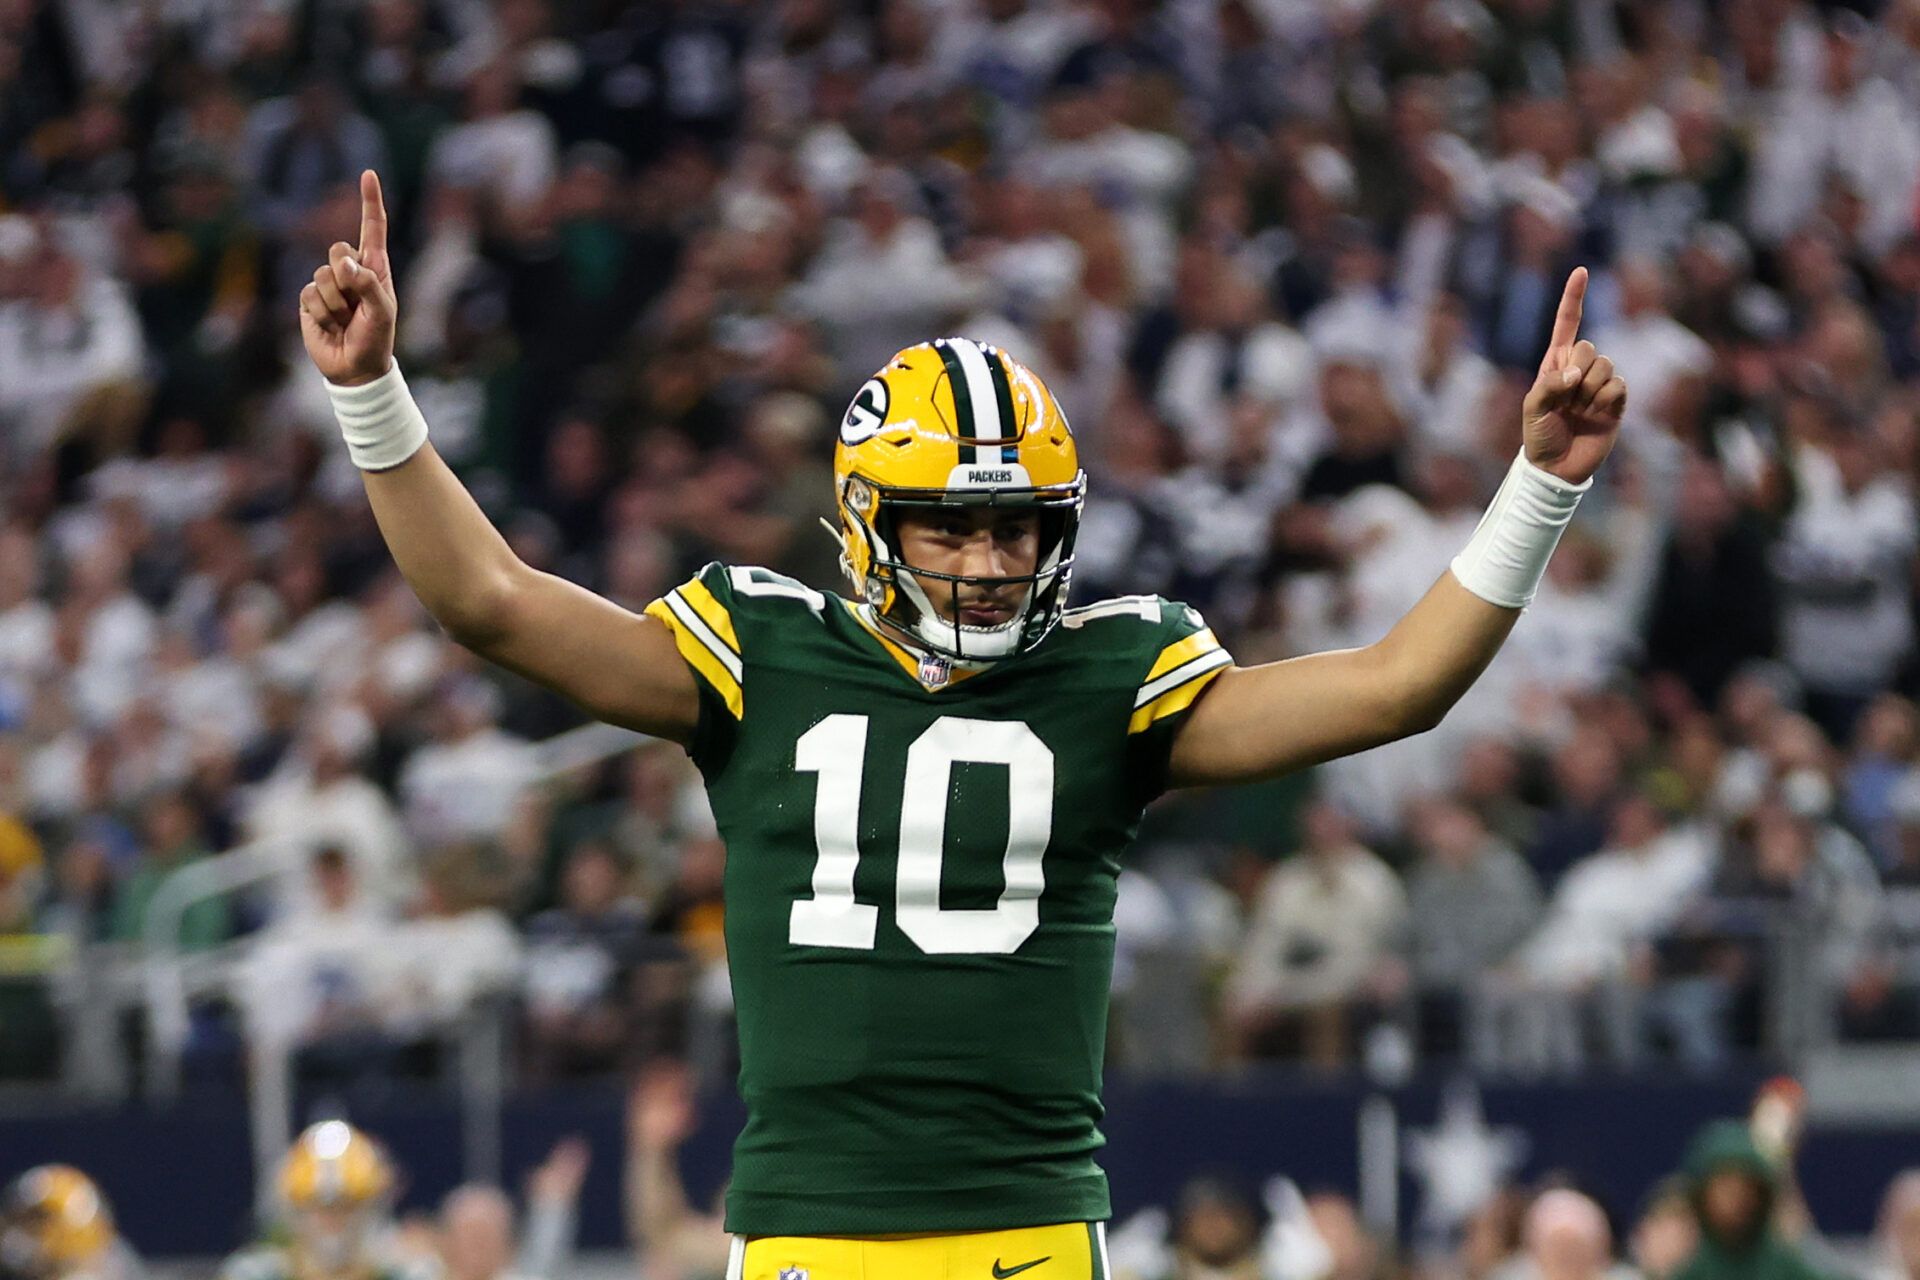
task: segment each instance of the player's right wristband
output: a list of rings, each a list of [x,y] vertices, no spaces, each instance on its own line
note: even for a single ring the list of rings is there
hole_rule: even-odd
[[[1524,608],[1533,598],[1549,560],[1582,495],[1592,486],[1592,478],[1575,486],[1533,465],[1521,450],[1494,499],[1463,551],[1452,560],[1451,571],[1468,591],[1502,608]]]
[[[326,389],[353,463],[362,470],[379,471],[395,468],[410,459],[428,440],[428,427],[395,360],[381,377],[363,385],[342,386],[326,380]]]

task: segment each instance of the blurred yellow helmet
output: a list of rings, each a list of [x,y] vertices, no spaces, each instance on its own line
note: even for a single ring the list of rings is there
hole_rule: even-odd
[[[283,1203],[292,1210],[357,1207],[382,1202],[393,1192],[395,1180],[392,1165],[378,1143],[343,1120],[329,1120],[313,1124],[298,1137],[281,1164],[276,1182]]]
[[[959,661],[991,661],[1029,649],[1049,633],[1064,611],[1086,481],[1066,417],[1048,389],[1032,370],[993,346],[955,336],[903,349],[859,389],[841,421],[834,460],[845,570],[876,617],[922,646]],[[1024,581],[1031,587],[1012,619],[992,627],[963,625],[938,614],[913,575],[952,581],[981,581],[909,567],[900,557],[895,522],[900,507],[979,506],[1031,508],[1040,514],[1040,549],[1034,573],[992,582]]]
[[[109,1208],[93,1181],[77,1169],[63,1165],[41,1165],[17,1177],[0,1200],[0,1261],[9,1270],[29,1277],[56,1277],[66,1275],[100,1258],[116,1237]]]

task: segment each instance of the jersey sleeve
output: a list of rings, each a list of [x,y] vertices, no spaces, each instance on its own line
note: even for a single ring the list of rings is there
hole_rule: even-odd
[[[1156,726],[1168,728],[1188,710],[1196,698],[1233,660],[1200,615],[1191,607],[1163,600],[1161,604],[1163,633],[1156,656],[1136,694],[1128,731],[1133,735],[1153,731]]]
[[[700,694],[700,715],[690,753],[704,769],[744,714],[744,669],[739,631],[734,618],[735,601],[728,569],[714,562],[646,607],[645,612],[665,623],[673,635],[678,650],[694,674]]]
[[[1128,729],[1140,783],[1151,796],[1165,790],[1175,736],[1197,698],[1233,661],[1199,613],[1185,604],[1159,599],[1160,627],[1151,661],[1135,693]]]

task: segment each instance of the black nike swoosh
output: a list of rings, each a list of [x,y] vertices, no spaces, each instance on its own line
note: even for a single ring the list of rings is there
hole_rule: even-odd
[[[1012,1267],[1003,1269],[996,1257],[992,1267],[992,1274],[995,1280],[1003,1280],[1032,1268],[1050,1260],[1050,1255]]]

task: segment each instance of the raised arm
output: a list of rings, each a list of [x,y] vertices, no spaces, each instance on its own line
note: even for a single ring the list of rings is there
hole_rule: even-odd
[[[1626,386],[1609,360],[1578,335],[1588,276],[1578,267],[1567,281],[1550,342],[1523,408],[1524,448],[1468,546],[1429,592],[1380,641],[1362,648],[1316,654],[1222,673],[1201,697],[1175,738],[1170,766],[1173,785],[1202,785],[1264,778],[1366,749],[1433,728],[1482,673],[1516,623],[1581,492],[1614,446],[1626,400]]]
[[[402,573],[425,606],[455,640],[487,658],[553,689],[604,720],[685,743],[691,738],[699,710],[695,681],[664,623],[634,614],[566,580],[535,570],[518,558],[426,438],[426,427],[393,359],[397,304],[387,247],[387,217],[377,176],[369,170],[361,176],[362,220],[358,247],[337,241],[300,295],[300,323],[307,352],[324,377],[383,536]]]

